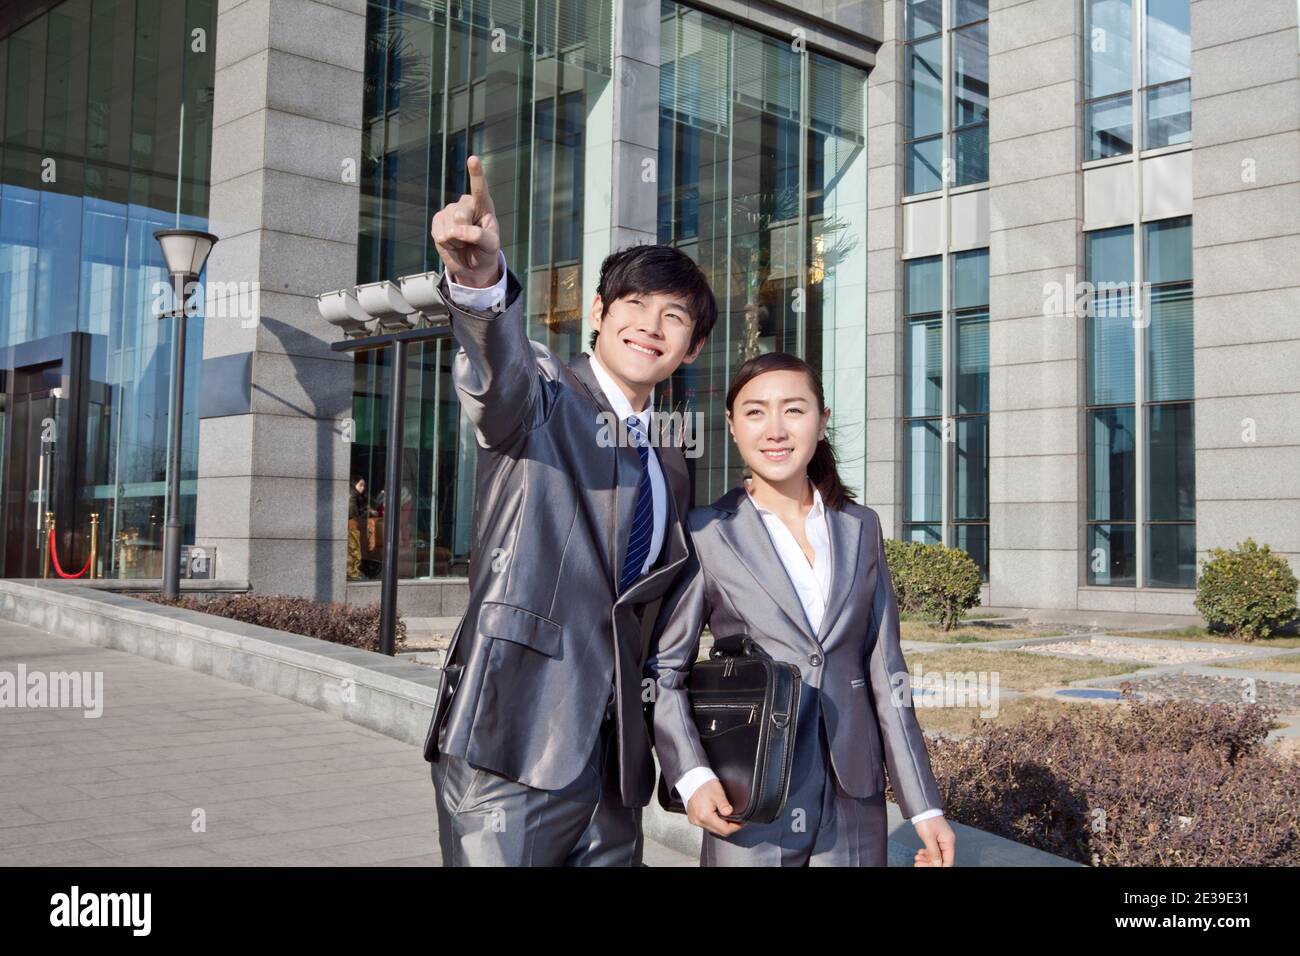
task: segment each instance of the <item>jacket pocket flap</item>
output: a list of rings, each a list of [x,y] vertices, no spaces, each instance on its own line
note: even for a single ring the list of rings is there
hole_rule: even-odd
[[[562,627],[556,622],[522,608],[495,602],[485,602],[481,607],[478,620],[478,631],[485,636],[508,641],[528,647],[550,657],[556,657],[561,649]]]

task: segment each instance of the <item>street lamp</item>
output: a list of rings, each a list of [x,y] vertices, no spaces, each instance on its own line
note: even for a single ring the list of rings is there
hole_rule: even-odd
[[[197,281],[212,248],[218,240],[215,235],[202,231],[179,229],[162,229],[153,234],[161,247],[167,269],[172,278],[175,291],[175,308],[159,315],[160,319],[170,314],[174,319],[169,396],[168,465],[163,552],[163,596],[174,599],[179,595],[181,524],[179,505],[186,327],[185,292],[187,285]]]
[[[399,278],[395,281],[383,280],[316,295],[318,310],[323,318],[344,332],[345,340],[331,344],[331,350],[357,353],[368,349],[391,348],[392,367],[391,371],[388,438],[386,457],[384,540],[380,606],[379,651],[385,655],[394,655],[397,612],[397,566],[401,504],[401,462],[404,448],[406,367],[409,344],[450,337],[451,333],[447,309],[436,289],[442,274],[430,272]]]

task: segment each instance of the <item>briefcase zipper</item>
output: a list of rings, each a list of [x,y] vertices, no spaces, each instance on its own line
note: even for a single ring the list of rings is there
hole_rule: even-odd
[[[698,704],[693,708],[698,711],[721,710],[749,710],[747,725],[755,722],[757,714],[757,704],[731,703],[712,703],[710,704]],[[709,732],[717,731],[717,719],[710,720]]]

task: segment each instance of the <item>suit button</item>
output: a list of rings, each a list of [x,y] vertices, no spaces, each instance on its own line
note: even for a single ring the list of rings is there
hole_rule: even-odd
[[[818,653],[813,653],[809,658],[810,665],[815,667],[820,666],[823,662],[823,657]]]

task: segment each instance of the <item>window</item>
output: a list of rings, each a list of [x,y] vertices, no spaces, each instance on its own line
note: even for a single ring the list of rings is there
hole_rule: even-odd
[[[948,256],[950,309],[943,311],[945,257],[935,256],[906,262],[905,305],[906,318],[904,428],[904,539],[949,544],[964,550],[976,561],[985,580],[988,574],[988,250],[971,250]]]
[[[908,196],[940,190],[945,181],[958,187],[988,181],[988,0],[908,0],[905,7],[905,190]]]
[[[1087,322],[1087,393],[1086,406],[1087,476],[1087,582],[1092,585],[1191,588],[1195,583],[1195,514],[1193,404],[1193,348],[1190,217],[1143,224],[1140,257],[1135,263],[1132,226],[1086,233],[1086,271],[1091,290]]]
[[[1085,0],[1085,160],[1093,160],[1131,154],[1134,149],[1154,149],[1191,142],[1190,41],[1190,0]],[[1139,69],[1135,74],[1133,61],[1134,49],[1141,49]],[[1140,135],[1135,143],[1135,109],[1139,111],[1136,130]],[[1136,78],[1138,96],[1133,95]]]
[[[941,444],[943,429],[943,368],[942,257],[936,256],[906,262],[905,307],[906,314],[904,428],[904,482],[903,505],[904,539],[934,543],[942,542]]]

